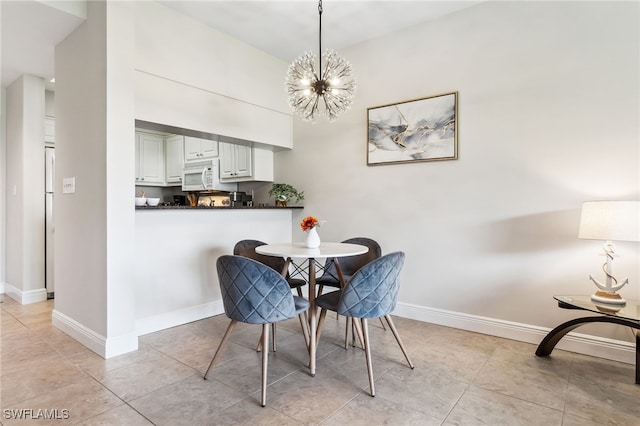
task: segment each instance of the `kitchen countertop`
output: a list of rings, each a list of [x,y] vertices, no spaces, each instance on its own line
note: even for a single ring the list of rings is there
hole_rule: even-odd
[[[303,206],[289,206],[285,207],[270,205],[258,206],[198,206],[194,207],[188,206],[179,206],[171,205],[169,206],[159,205],[154,207],[148,206],[135,206],[135,210],[211,210],[228,209],[249,210],[272,209],[303,209]]]

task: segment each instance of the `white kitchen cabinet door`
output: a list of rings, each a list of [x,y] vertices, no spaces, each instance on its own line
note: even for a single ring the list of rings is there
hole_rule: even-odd
[[[184,164],[184,137],[180,135],[174,135],[165,138],[165,175],[167,186],[181,185],[182,179],[182,171]]]
[[[233,144],[220,142],[220,180],[226,182],[232,182],[263,181],[272,182],[274,178],[273,167],[273,151],[256,148],[244,145]]]
[[[203,158],[207,158],[218,157],[219,153],[218,146],[218,142],[216,141],[205,139],[201,139],[201,152]]]
[[[235,145],[221,142],[219,145],[220,151],[220,162],[219,169],[220,179],[233,179],[235,171]]]
[[[185,136],[184,139],[184,159],[187,161],[216,157],[219,155],[218,150],[218,142],[213,140],[196,138],[195,137]]]
[[[241,180],[246,180],[252,176],[252,148],[247,146],[220,142],[220,179],[226,181],[231,182]]]
[[[137,133],[136,136],[138,159],[136,178],[136,183],[142,185],[152,184],[153,185],[164,185],[165,179],[164,142],[163,137],[155,134]]]
[[[244,177],[248,177],[252,176],[252,148],[247,146],[241,145],[235,145],[235,177],[238,178]]]

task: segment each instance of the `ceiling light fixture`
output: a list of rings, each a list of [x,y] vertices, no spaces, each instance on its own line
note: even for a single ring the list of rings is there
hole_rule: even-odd
[[[322,0],[318,4],[319,19],[319,59],[311,52],[306,52],[290,65],[287,73],[286,84],[289,102],[294,112],[300,114],[304,120],[314,122],[319,113],[324,113],[330,121],[334,121],[340,113],[344,112],[350,108],[356,89],[356,81],[352,74],[351,64],[338,55],[335,51],[328,50],[322,56]],[[314,69],[318,61],[318,72]]]

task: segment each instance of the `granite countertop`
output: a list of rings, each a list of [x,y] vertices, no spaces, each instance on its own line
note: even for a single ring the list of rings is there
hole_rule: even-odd
[[[198,206],[194,207],[188,206],[181,206],[171,205],[167,206],[159,205],[154,207],[148,206],[136,206],[135,209],[138,210],[218,210],[222,209],[224,210],[228,209],[249,210],[272,209],[303,209],[303,206],[288,206],[286,207],[270,205],[242,206]]]

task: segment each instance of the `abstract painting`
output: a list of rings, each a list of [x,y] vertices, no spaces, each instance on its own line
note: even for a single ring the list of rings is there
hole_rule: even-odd
[[[369,108],[367,109],[368,121],[367,165],[393,164],[410,162],[448,160],[457,159],[457,92],[452,92],[425,98]]]

